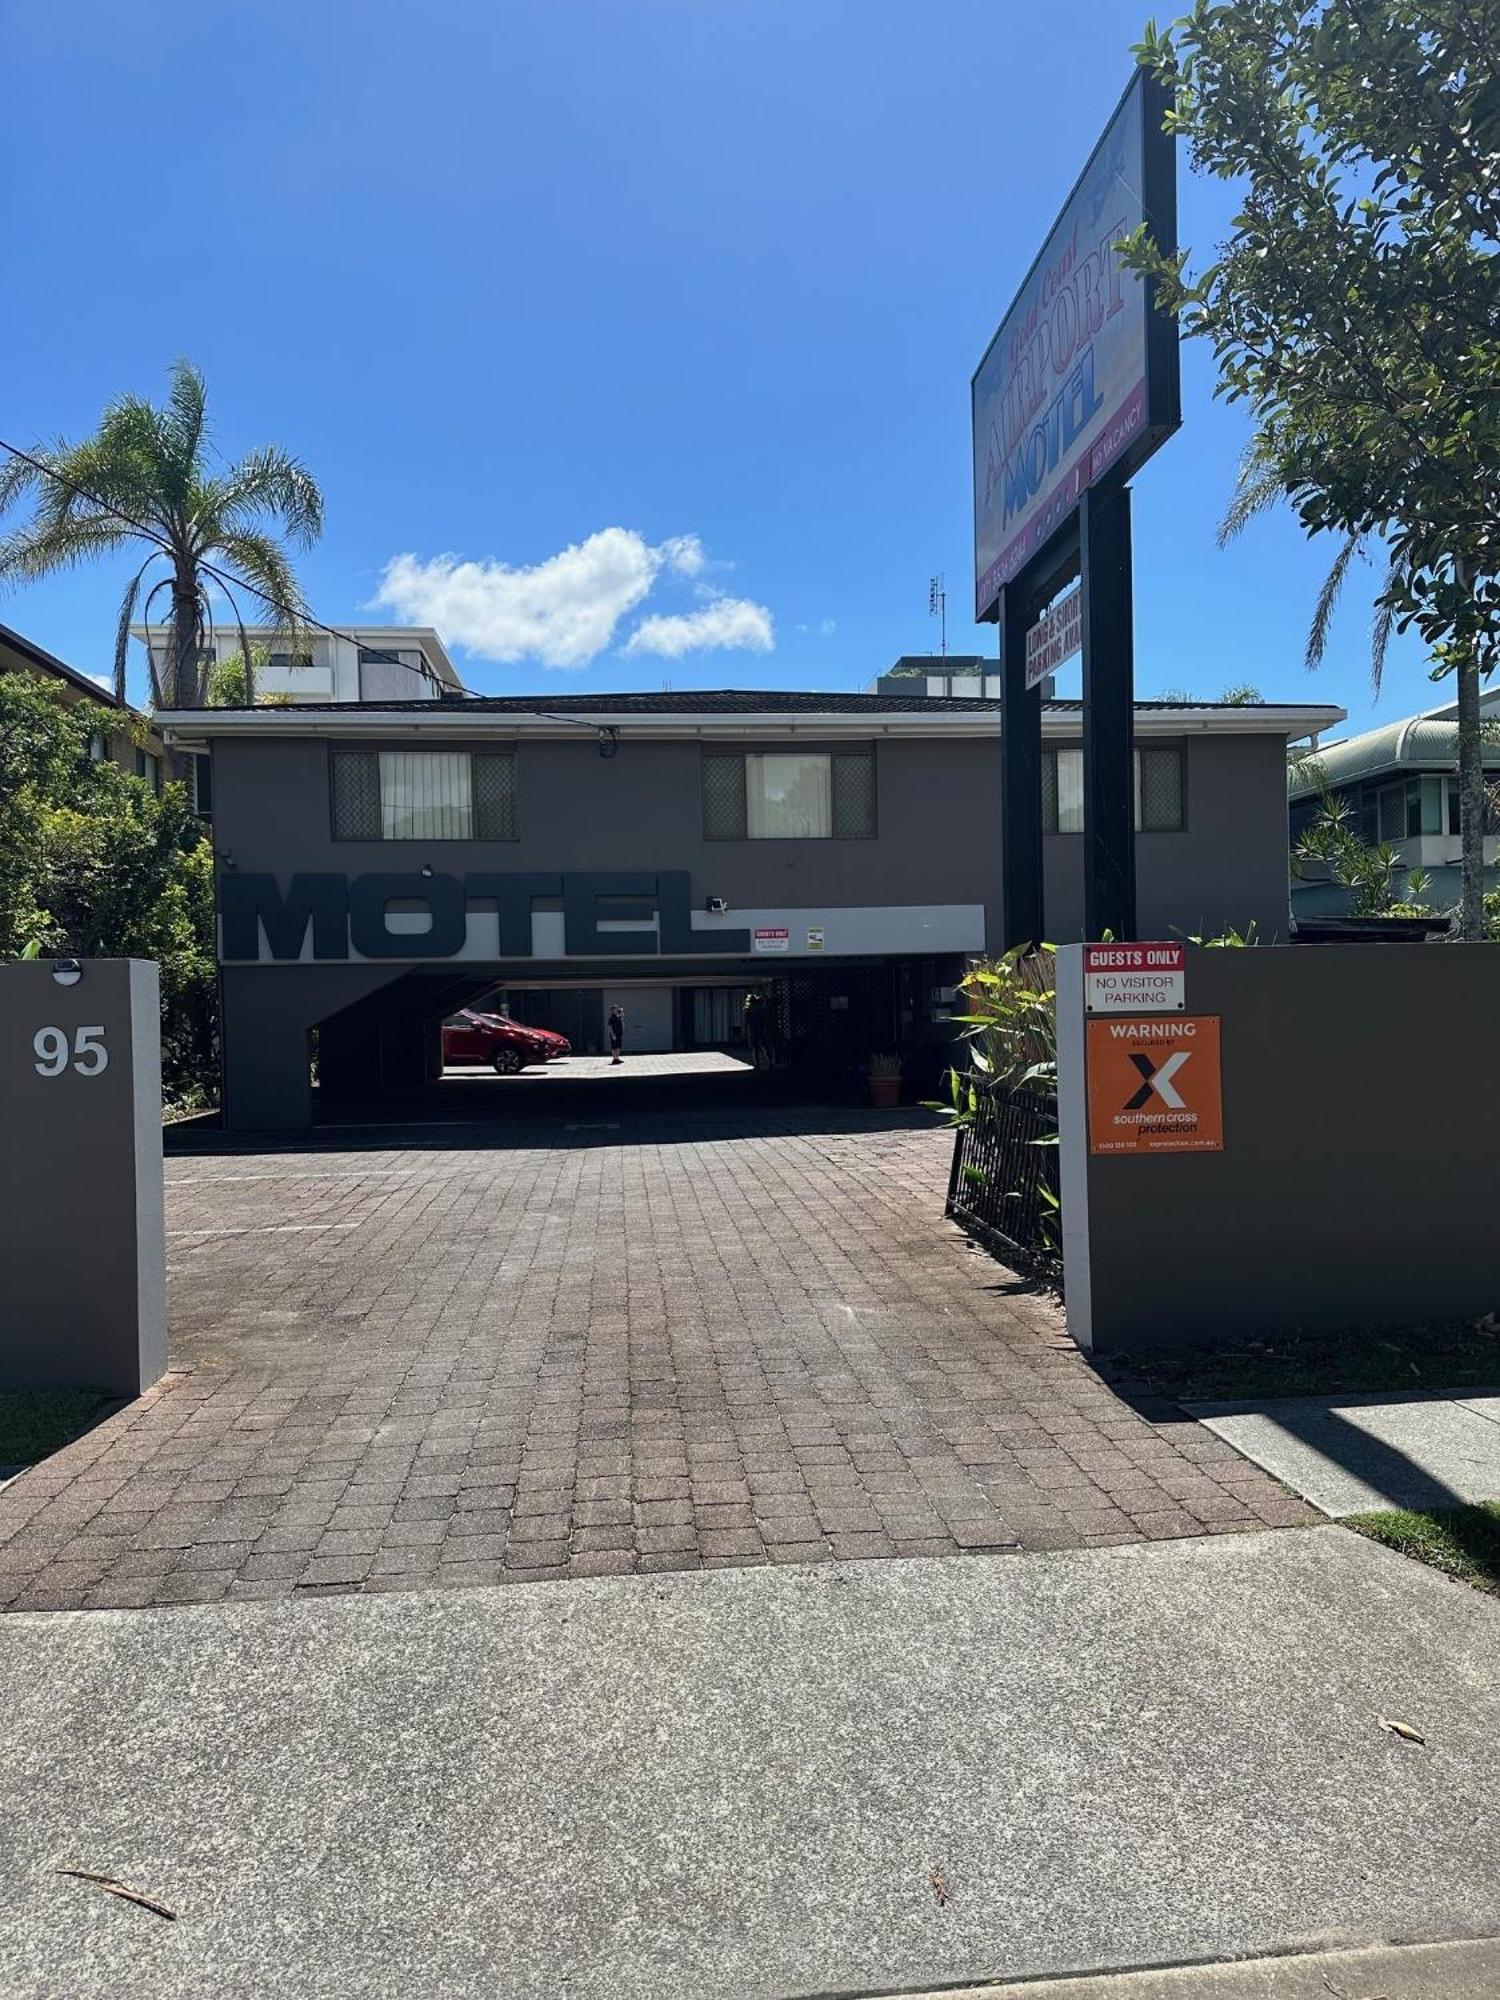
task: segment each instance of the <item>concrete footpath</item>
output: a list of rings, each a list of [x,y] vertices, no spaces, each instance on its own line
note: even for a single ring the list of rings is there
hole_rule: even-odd
[[[0,1623],[0,1992],[9,2000],[280,2000],[284,1998],[690,2000],[875,1993],[1494,1929],[1500,1897],[1500,1605],[1332,1527],[1053,1554],[782,1569],[124,1612],[17,1614]],[[60,1868],[112,1877],[176,1912],[173,1922]],[[1381,1727],[1381,1716],[1419,1729],[1421,1745]]]

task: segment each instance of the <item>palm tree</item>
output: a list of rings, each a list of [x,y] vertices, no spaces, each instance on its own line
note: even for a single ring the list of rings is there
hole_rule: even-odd
[[[1461,812],[1461,893],[1459,907],[1459,936],[1474,942],[1484,935],[1484,835],[1486,800],[1483,758],[1485,733],[1480,704],[1481,664],[1472,649],[1457,660],[1458,771]],[[1224,546],[1251,521],[1279,500],[1292,498],[1299,486],[1295,455],[1272,429],[1258,432],[1241,465],[1236,491],[1218,531],[1219,545]],[[1305,666],[1316,669],[1325,655],[1333,614],[1349,571],[1356,558],[1365,559],[1372,536],[1350,532],[1342,538],[1316,600],[1305,652]],[[1371,682],[1374,695],[1379,696],[1389,644],[1396,624],[1395,598],[1404,573],[1400,556],[1388,556],[1371,627]],[[1473,581],[1460,569],[1459,579],[1467,589]]]
[[[310,547],[322,530],[323,501],[318,485],[298,461],[277,447],[263,447],[223,470],[214,466],[205,413],[204,377],[181,359],[172,367],[170,392],[162,408],[130,394],[109,404],[94,435],[79,443],[34,448],[27,459],[13,457],[0,472],[0,516],[24,497],[35,503],[27,524],[0,538],[0,583],[34,581],[119,549],[149,545],[150,552],[129,581],[116,626],[114,692],[123,703],[129,631],[139,605],[146,624],[157,596],[170,592],[167,647],[161,668],[151,654],[151,696],[156,707],[194,707],[204,699],[204,643],[214,627],[208,585],[221,589],[232,607],[245,662],[253,659],[238,601],[215,566],[222,562],[269,608],[273,626],[293,634],[307,613],[286,549]],[[160,561],[168,570],[147,587],[147,572]],[[253,680],[247,665],[247,701],[254,702]]]

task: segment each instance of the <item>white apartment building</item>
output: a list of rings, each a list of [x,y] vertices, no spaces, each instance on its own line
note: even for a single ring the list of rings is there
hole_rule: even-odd
[[[463,694],[463,684],[438,633],[433,628],[400,626],[347,626],[336,636],[315,629],[300,637],[293,651],[284,634],[271,627],[250,625],[244,628],[253,649],[265,649],[269,659],[255,673],[257,694],[293,703],[398,702],[437,699],[443,694]],[[163,626],[132,626],[131,635],[147,648],[160,671],[169,639]],[[239,629],[220,626],[215,643],[205,649],[210,658],[226,659],[241,652]]]

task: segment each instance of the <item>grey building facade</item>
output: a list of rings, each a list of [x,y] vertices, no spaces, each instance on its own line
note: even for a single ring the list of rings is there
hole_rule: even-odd
[[[745,992],[767,992],[787,1047],[833,1069],[894,1047],[934,1066],[951,1037],[952,990],[967,960],[999,945],[999,707],[994,701],[728,692],[542,698],[473,698],[425,704],[178,712],[168,726],[174,744],[211,757],[219,896],[225,1123],[238,1130],[307,1124],[312,1030],[325,1099],[418,1082],[436,1073],[441,1019],[477,996],[502,988],[514,1014],[595,1047],[612,997],[625,1006],[635,1048],[733,1045]],[[1331,724],[1336,709],[1141,704],[1137,712],[1140,909],[1144,934],[1212,933],[1253,923],[1267,939],[1287,933],[1286,744]],[[1045,713],[1048,927],[1058,940],[1079,936],[1082,919],[1079,704],[1053,703]]]

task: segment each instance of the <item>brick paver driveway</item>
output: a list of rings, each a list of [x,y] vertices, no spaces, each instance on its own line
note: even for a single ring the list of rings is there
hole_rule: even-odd
[[[941,1219],[949,1140],[922,1117],[722,1103],[676,1109],[583,1085],[579,1101],[546,1090],[490,1126],[323,1136],[299,1151],[244,1148],[168,1158],[173,1373],[154,1391],[0,1493],[0,1603],[11,1609],[136,1606],[313,1591],[539,1579],[764,1562],[930,1555],[1192,1535],[1307,1519],[1305,1509],[1200,1427],[1123,1401],[1064,1340],[1057,1315]]]

